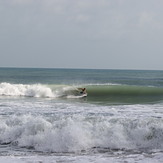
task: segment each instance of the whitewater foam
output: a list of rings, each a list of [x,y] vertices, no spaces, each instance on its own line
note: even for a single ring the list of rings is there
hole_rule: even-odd
[[[73,154],[69,155],[64,155],[66,156],[61,155],[57,156],[43,156],[39,155],[35,156],[1,156],[0,158],[0,162],[7,163],[34,163],[56,163],[60,162],[69,163],[71,162],[76,163],[93,163],[91,162],[98,163],[125,163],[123,162],[130,163],[162,163],[163,158],[162,153],[158,153],[156,154],[152,154],[152,156],[150,156],[143,154],[133,154],[129,156],[128,155],[124,155],[118,154],[117,158],[109,155],[104,155],[104,153],[101,157],[101,155],[78,155],[74,156]]]
[[[46,152],[68,153],[73,152],[77,153],[83,151],[103,149],[124,149],[128,150],[141,149],[147,150],[158,149],[163,150],[163,124],[163,120],[154,118],[145,118],[143,117],[139,119],[120,118],[100,116],[98,117],[94,116],[74,115],[62,115],[46,117],[40,116],[36,116],[29,114],[25,115],[14,115],[7,119],[1,118],[0,122],[0,144],[8,144],[29,149],[33,149],[37,151]]]
[[[20,96],[37,97],[54,97],[54,94],[51,89],[43,85],[39,84],[30,85],[16,84],[5,83],[1,83],[0,86],[0,95],[13,96]]]
[[[70,98],[80,98],[82,97],[79,92],[77,88],[78,87],[73,86],[59,85],[47,85],[37,84],[29,85],[19,84],[1,83],[0,86],[0,95],[3,96],[17,96],[34,97],[39,97],[48,98],[46,97],[55,98],[63,97]]]

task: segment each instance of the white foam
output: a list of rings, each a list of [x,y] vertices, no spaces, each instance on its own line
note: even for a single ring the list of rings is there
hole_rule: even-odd
[[[74,154],[66,155],[61,155],[57,156],[51,155],[36,155],[38,154],[32,155],[26,155],[18,156],[20,155],[2,156],[0,158],[0,162],[5,163],[55,163],[59,162],[70,163],[70,162],[77,163],[125,163],[123,162],[130,163],[162,163],[163,157],[163,153],[157,153],[149,155],[147,154],[141,153],[143,154],[131,154],[127,155],[123,154],[115,155],[110,156],[109,154],[97,155],[98,154],[90,155],[72,155]]]
[[[18,146],[23,147],[32,147],[39,151],[66,152],[75,152],[79,151],[88,147],[87,144],[89,144],[90,139],[88,138],[89,134],[89,130],[85,130],[83,124],[81,124],[77,122],[75,122],[70,118],[63,120],[52,123],[49,122],[43,118],[39,117],[34,117],[30,115],[25,115],[27,116],[20,116],[18,117],[14,116],[10,119],[5,122],[6,123],[2,122],[3,125],[0,128],[0,142],[3,143],[7,143],[11,142],[14,143],[18,143]]]
[[[29,114],[25,115],[14,115],[7,119],[1,119],[0,124],[0,143],[10,143],[17,146],[22,147],[29,148],[33,147],[36,151],[49,152],[73,152],[77,153],[83,150],[89,150],[95,147],[101,148],[116,149],[123,149],[121,148],[130,149],[146,148],[149,149],[163,149],[163,120],[159,119],[146,119],[142,118],[135,120],[136,119],[112,118],[100,116],[98,117],[85,117],[84,115],[56,116],[49,117],[35,116]]]
[[[54,94],[51,89],[43,85],[39,84],[30,85],[16,84],[5,83],[1,83],[0,86],[0,95],[13,96],[20,96],[37,97],[54,97]]]
[[[59,97],[76,98],[80,98],[78,94],[77,88],[73,86],[57,85],[50,86],[52,85],[50,85],[34,84],[31,85],[19,84],[1,83],[0,86],[0,95],[3,96],[17,96],[34,97],[46,97],[55,98]]]
[[[121,85],[123,84],[113,83],[89,83],[87,84],[83,84],[86,86],[112,86]]]

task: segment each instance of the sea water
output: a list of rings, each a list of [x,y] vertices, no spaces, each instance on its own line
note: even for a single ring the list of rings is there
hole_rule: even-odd
[[[77,163],[88,163],[92,162],[101,163],[110,163],[115,162],[120,163],[124,162],[159,163],[163,162],[163,71],[120,70],[64,69],[35,69],[13,68],[0,68],[0,162],[7,163],[14,162],[18,163],[27,162],[33,162],[37,163],[44,162],[50,163],[61,162],[68,163],[72,162]],[[86,88],[87,92],[87,97],[82,97],[78,88]]]

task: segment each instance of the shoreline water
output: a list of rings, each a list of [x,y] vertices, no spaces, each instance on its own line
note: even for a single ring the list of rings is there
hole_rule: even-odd
[[[0,162],[68,162],[79,162],[83,163],[88,162],[130,162],[161,162],[163,158],[163,98],[162,94],[163,84],[163,71],[148,71],[90,70],[61,70],[55,69],[51,70],[43,69],[16,69],[12,70],[0,69]],[[79,96],[75,92],[78,86],[84,86],[87,90],[88,96],[84,98],[71,98]]]

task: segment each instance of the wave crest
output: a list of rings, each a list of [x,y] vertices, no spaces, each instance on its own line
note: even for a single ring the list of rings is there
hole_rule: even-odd
[[[30,85],[16,84],[5,83],[1,83],[0,86],[0,95],[13,96],[19,96],[36,97],[54,97],[54,94],[51,89],[43,85],[39,84]]]

